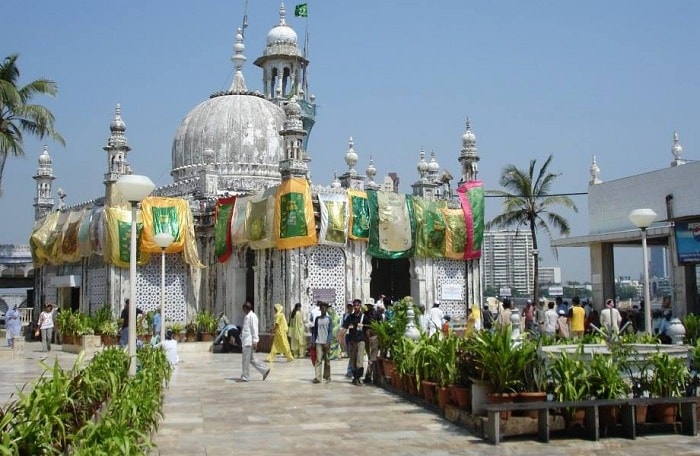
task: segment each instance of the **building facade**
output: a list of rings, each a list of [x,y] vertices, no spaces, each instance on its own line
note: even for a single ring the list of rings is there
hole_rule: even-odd
[[[226,262],[217,261],[214,227],[219,198],[266,196],[287,179],[308,179],[312,152],[307,148],[316,113],[316,98],[309,92],[307,74],[310,62],[300,49],[296,33],[287,23],[284,5],[279,9],[279,21],[267,34],[265,51],[254,63],[262,70],[262,91],[249,90],[242,71],[246,60],[242,30],[238,30],[234,47],[234,77],[229,91],[215,93],[188,112],[176,131],[172,147],[171,184],[155,189],[154,196],[186,199],[192,214],[198,256],[204,268],[185,263],[181,255],[166,255],[166,321],[189,321],[200,311],[224,312],[236,322],[242,320],[241,304],[247,299],[253,301],[264,331],[271,329],[274,303],[283,303],[287,314],[298,301],[306,314],[318,299],[329,301],[340,314],[349,300],[357,298],[367,302],[382,294],[396,300],[410,294],[418,303],[441,300],[446,311],[455,316],[465,316],[467,304],[482,301],[480,261],[416,257],[397,260],[376,259],[367,254],[367,242],[349,240],[342,246],[318,245],[284,250],[235,245]],[[36,306],[51,303],[90,312],[106,304],[116,313],[129,293],[129,270],[106,262],[99,241],[104,234],[104,206],[126,203],[114,185],[121,176],[133,173],[127,157],[132,153],[126,137],[126,127],[118,104],[106,146],[105,194],[80,204],[54,206],[52,161],[46,149],[39,158],[35,212],[38,226],[58,210],[57,230],[71,223],[72,213],[90,213],[89,232],[96,248],[78,261],[43,265],[36,273]],[[346,195],[348,190],[376,190],[397,191],[398,175],[379,184],[374,181],[377,173],[371,158],[363,174],[356,169],[361,158],[351,137],[344,158],[347,170],[328,185],[311,185],[311,192],[318,221],[319,195]],[[445,201],[449,205],[459,205],[450,185],[451,173],[442,171],[433,152],[428,160],[422,150],[417,158],[419,179],[412,185],[413,195],[428,201]],[[160,307],[160,261],[156,254],[137,270],[138,306],[145,311]],[[460,149],[455,155],[460,165],[460,183],[476,180],[478,157],[475,137],[468,120]]]
[[[503,288],[510,288],[513,295],[531,295],[534,274],[533,245],[532,236],[529,231],[522,230],[520,231],[485,231],[484,236],[482,264],[484,287],[499,290]]]

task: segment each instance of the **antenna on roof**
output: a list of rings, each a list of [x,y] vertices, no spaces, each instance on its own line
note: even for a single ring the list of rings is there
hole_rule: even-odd
[[[241,31],[242,36],[245,37],[245,29],[247,28],[248,24],[248,18],[247,14],[248,6],[248,0],[246,0],[244,4],[244,13]]]

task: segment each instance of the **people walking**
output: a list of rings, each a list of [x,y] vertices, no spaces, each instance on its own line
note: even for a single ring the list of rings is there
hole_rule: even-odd
[[[499,313],[496,319],[495,324],[495,329],[500,330],[506,330],[511,324],[511,320],[510,318],[512,313],[511,308],[511,300],[508,298],[504,298],[502,304],[502,309]]]
[[[283,310],[283,306],[278,303],[274,305],[275,313],[273,336],[272,344],[269,355],[267,360],[269,363],[273,362],[277,353],[280,353],[286,356],[288,363],[294,360],[287,337],[288,331],[288,325]]]
[[[301,308],[301,303],[297,303],[291,313],[289,323],[289,335],[292,354],[296,357],[303,357],[306,349],[306,340],[304,320]]]
[[[242,308],[245,315],[241,331],[242,355],[242,371],[240,381],[245,382],[249,382],[249,370],[251,365],[262,374],[262,379],[265,381],[271,371],[266,364],[258,360],[255,355],[259,340],[259,324],[257,315],[252,311],[252,304],[246,302]]]
[[[310,349],[315,350],[316,354],[316,360],[314,365],[315,371],[315,375],[313,383],[321,383],[321,376],[328,382],[331,382],[330,349],[333,331],[333,321],[327,313],[329,305],[327,302],[320,302],[319,305],[321,312],[320,316],[316,317],[311,333],[312,341],[312,345]]]
[[[547,303],[548,308],[544,316],[545,321],[544,326],[544,333],[549,336],[555,336],[556,332],[556,325],[558,317],[558,314],[553,301]]]
[[[5,315],[6,332],[6,336],[7,344],[8,348],[14,348],[14,339],[20,336],[21,324],[21,316],[16,303]]]
[[[479,331],[482,327],[481,310],[478,304],[472,304],[471,309],[468,316],[465,330],[465,334],[470,334],[475,331]]]
[[[362,385],[362,377],[364,373],[365,340],[364,327],[364,320],[365,316],[362,310],[362,303],[360,299],[353,300],[353,312],[345,318],[342,325],[342,329],[338,336],[340,343],[344,343],[346,334],[348,335],[349,345],[348,350],[350,357],[350,364],[352,368],[352,384],[358,386]]]
[[[606,331],[608,335],[617,334],[619,333],[620,326],[622,318],[619,312],[615,307],[615,301],[609,298],[606,302],[606,308],[601,311],[600,320],[602,328]]]
[[[40,315],[36,326],[40,329],[42,340],[42,351],[45,352],[51,351],[51,341],[53,334],[54,323],[53,320],[53,308],[52,304],[48,304],[45,309]]]
[[[443,312],[440,308],[440,301],[435,301],[432,307],[428,313],[428,335],[431,336],[436,333],[440,333],[441,331],[444,316]]]

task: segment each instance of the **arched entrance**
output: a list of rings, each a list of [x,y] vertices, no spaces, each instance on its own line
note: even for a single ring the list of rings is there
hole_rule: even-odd
[[[372,258],[372,271],[370,285],[370,294],[375,299],[381,295],[384,295],[394,301],[411,295],[410,280],[410,259],[386,259]]]

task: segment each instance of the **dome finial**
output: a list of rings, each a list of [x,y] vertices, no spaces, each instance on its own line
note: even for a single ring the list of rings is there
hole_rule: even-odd
[[[338,176],[337,172],[334,171],[334,178],[331,184],[331,187],[334,188],[341,188],[342,186],[342,185],[338,177]]]
[[[348,150],[345,156],[345,161],[348,166],[348,170],[349,174],[354,175],[356,174],[355,166],[358,160],[358,155],[354,149],[354,142],[351,136],[348,143]]]
[[[431,160],[429,164],[428,165],[428,172],[430,176],[433,180],[437,180],[437,175],[440,169],[440,166],[436,159],[436,154],[434,150],[431,150]]]
[[[681,157],[683,150],[682,146],[680,143],[679,134],[675,131],[674,130],[673,136],[673,140],[672,153],[674,157],[675,161],[681,159]]]
[[[115,116],[113,120],[110,125],[110,131],[115,132],[123,132],[126,130],[126,126],[121,117],[121,110],[120,103],[117,103],[115,109]]]
[[[600,173],[600,169],[597,163],[596,157],[594,154],[592,157],[592,163],[589,170],[590,171],[591,179],[589,183],[591,185],[596,185],[601,183],[602,182],[599,178]]]
[[[247,92],[247,87],[242,72],[242,67],[247,59],[243,54],[245,47],[243,40],[243,32],[241,28],[237,28],[236,41],[234,45],[234,54],[231,58],[235,66],[235,72],[230,91],[236,93],[240,93]]]
[[[428,169],[428,164],[425,159],[426,155],[424,150],[422,147],[419,154],[420,158],[417,166],[417,170],[419,173],[421,179],[424,179]]]
[[[280,6],[279,12],[280,18],[280,25],[286,25],[285,16],[286,16],[286,12],[285,7],[283,1]]]

